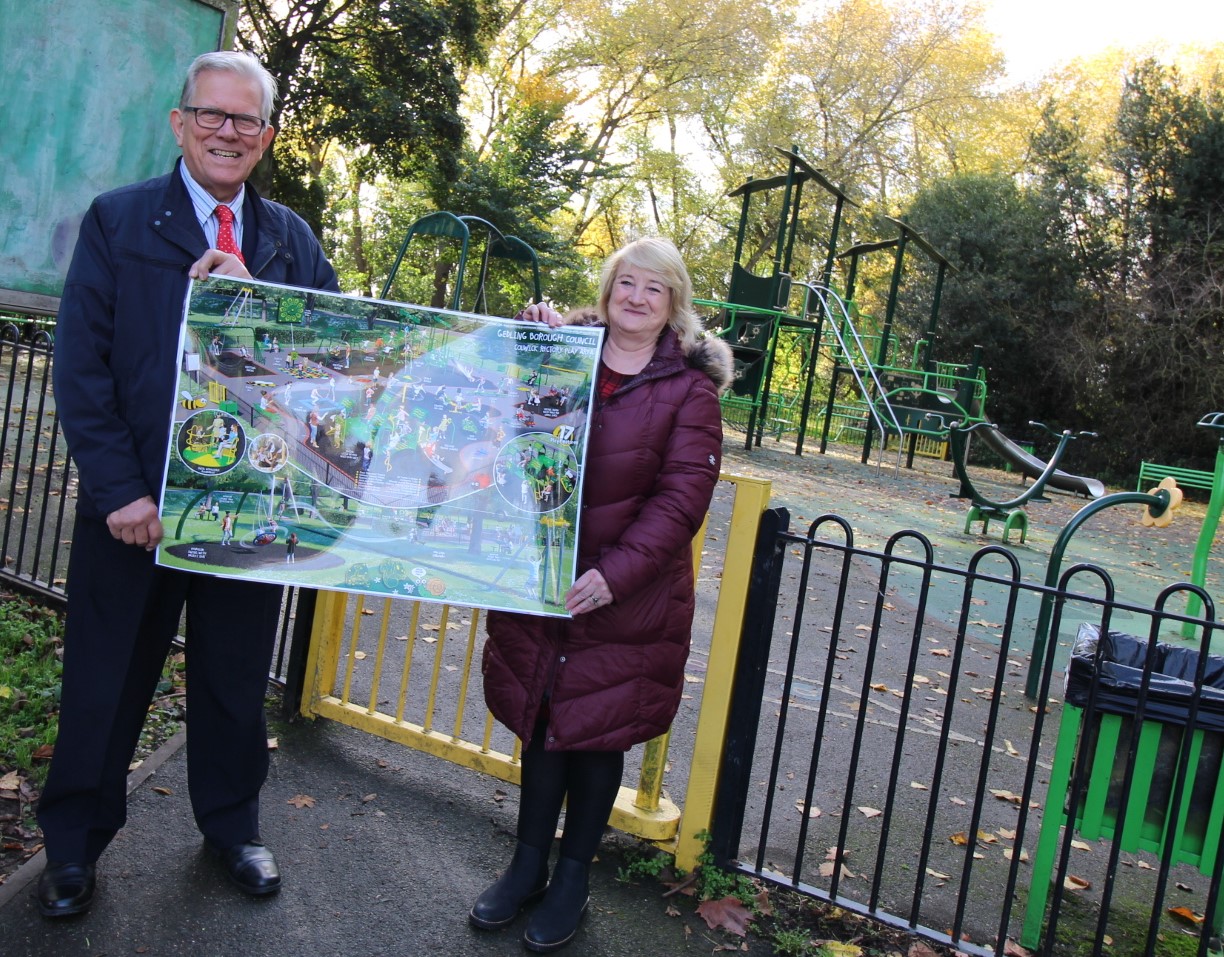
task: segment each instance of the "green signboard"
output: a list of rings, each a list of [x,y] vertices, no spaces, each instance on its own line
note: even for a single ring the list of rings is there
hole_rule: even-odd
[[[0,0],[0,123],[7,145],[0,153],[0,306],[54,312],[81,218],[93,197],[106,190],[166,172],[177,153],[167,118],[178,97],[186,67],[197,54],[226,47],[234,31],[235,0],[60,0],[32,3],[27,0]]]

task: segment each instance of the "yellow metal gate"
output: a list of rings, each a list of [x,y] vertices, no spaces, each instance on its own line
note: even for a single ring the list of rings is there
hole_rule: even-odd
[[[323,592],[319,594],[308,658],[302,713],[309,717],[326,717],[515,784],[519,782],[519,742],[487,713],[479,688],[469,701],[483,638],[483,609]],[[725,535],[709,534],[709,519],[693,542],[698,606],[714,606],[707,667],[682,810],[663,794],[663,773],[668,762],[669,734],[645,744],[637,788],[622,787],[610,820],[614,827],[673,850],[681,867],[692,868],[703,849],[697,835],[709,828],[757,528],[769,500],[770,482],[723,474],[715,500],[730,506]],[[705,641],[695,628],[694,645]]]

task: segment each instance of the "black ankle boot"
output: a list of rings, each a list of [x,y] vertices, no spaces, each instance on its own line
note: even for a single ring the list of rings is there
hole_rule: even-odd
[[[543,895],[548,885],[548,852],[518,842],[511,863],[501,877],[479,895],[469,914],[469,921],[475,927],[486,930],[497,930],[513,922],[525,906]]]
[[[589,864],[562,857],[558,861],[543,900],[531,915],[523,936],[524,946],[531,951],[547,953],[560,949],[573,939],[589,903],[588,882]]]

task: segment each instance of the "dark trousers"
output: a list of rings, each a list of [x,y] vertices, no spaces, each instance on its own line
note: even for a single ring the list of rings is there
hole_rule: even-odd
[[[50,861],[94,862],[126,821],[126,775],[153,695],[185,605],[186,609],[187,739],[189,793],[197,825],[207,839],[223,848],[258,837],[258,796],[269,766],[263,702],[282,598],[281,587],[193,574],[155,566],[151,552],[114,540],[103,521],[77,517],[67,581],[68,601],[59,730],[49,775],[37,809]]]

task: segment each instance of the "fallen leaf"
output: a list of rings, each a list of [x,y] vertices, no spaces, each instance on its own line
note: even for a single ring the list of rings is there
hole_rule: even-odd
[[[156,793],[166,796],[169,796],[173,794],[173,792],[170,788],[162,786],[156,786],[151,789]]]
[[[299,794],[287,800],[287,803],[300,809],[307,808],[311,808],[315,806],[315,799],[311,796]]]
[[[922,783],[915,781],[911,781],[910,786],[913,789],[926,791],[929,790],[928,786]]]
[[[819,807],[814,805],[807,807],[804,801],[801,799],[795,802],[795,806],[801,815],[805,814],[810,818],[816,818],[820,817],[822,813]]]
[[[872,818],[879,816],[883,813],[881,810],[866,806],[859,806],[858,809],[865,817]]]
[[[369,803],[377,798],[377,793],[371,793],[366,795],[361,799],[363,803]]]
[[[0,777],[0,790],[7,790],[16,791],[20,784],[20,779],[16,770],[13,770]]]
[[[1196,925],[1201,924],[1204,919],[1203,915],[1196,913],[1188,907],[1182,906],[1175,906],[1177,907],[1168,908],[1167,912],[1171,915],[1191,924]]]
[[[829,957],[861,957],[864,952],[860,945],[845,942],[828,940],[815,941],[819,949],[818,952]]]
[[[1064,883],[1064,888],[1071,891],[1091,889],[1091,882],[1072,874],[1067,874]]]
[[[763,888],[754,898],[755,911],[762,916],[773,916],[774,912],[768,888]]]
[[[355,651],[353,657],[358,660],[362,660],[366,658],[367,654],[362,651]]]
[[[278,750],[279,746],[278,739],[277,737],[269,737],[267,740],[267,746],[268,750]]]
[[[711,929],[720,929],[741,936],[746,936],[748,926],[753,919],[750,911],[736,898],[728,896],[717,900],[705,901],[698,905],[697,912]]]
[[[1086,842],[1075,839],[1071,840],[1071,847],[1083,851],[1091,851],[1092,849],[1091,845]]]

